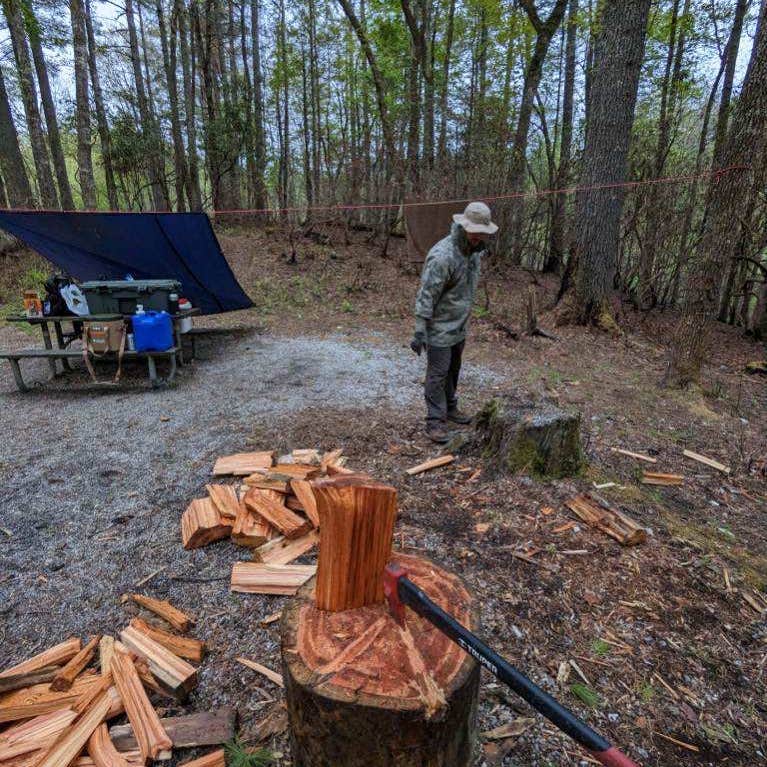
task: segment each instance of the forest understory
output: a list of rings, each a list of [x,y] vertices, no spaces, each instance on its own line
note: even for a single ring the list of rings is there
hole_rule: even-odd
[[[550,307],[559,282],[523,269],[505,270],[488,260],[466,351],[468,369],[461,407],[474,411],[497,392],[520,391],[582,413],[587,468],[574,480],[539,481],[525,475],[491,477],[476,456],[460,456],[454,464],[419,477],[407,477],[404,469],[438,453],[422,433],[421,366],[407,346],[420,264],[395,237],[382,258],[380,243],[321,224],[308,234],[241,225],[218,230],[225,255],[256,305],[253,310],[197,320],[196,325],[232,331],[206,340],[200,359],[170,391],[149,392],[128,374],[128,390],[92,397],[80,372],[25,395],[15,393],[8,369],[0,370],[2,410],[10,415],[0,469],[3,478],[2,525],[10,531],[14,554],[4,556],[2,646],[26,657],[28,648],[115,625],[121,591],[162,565],[168,566],[146,589],[197,615],[197,634],[213,646],[191,709],[226,703],[239,706],[244,738],[258,738],[265,719],[280,715],[281,690],[241,670],[231,656],[243,654],[279,669],[279,629],[258,622],[281,608],[282,598],[228,594],[226,576],[239,553],[228,542],[190,554],[181,549],[177,522],[188,500],[202,492],[214,457],[227,449],[343,446],[351,466],[398,487],[400,502],[396,544],[433,558],[464,577],[483,604],[483,632],[490,644],[644,765],[752,765],[764,759],[767,734],[767,612],[754,608],[767,585],[767,380],[743,372],[746,361],[764,358],[764,348],[733,327],[717,324],[701,385],[685,390],[662,387],[674,313],[617,311],[622,332],[610,334],[582,327],[555,327]],[[572,744],[487,676],[482,679],[479,728],[483,732],[517,718],[521,735],[481,744],[476,765],[586,765]],[[569,497],[610,481],[600,494],[652,531],[647,543],[630,549],[579,523],[563,505]],[[90,486],[82,466],[74,482],[61,476],[67,465],[57,418],[95,426],[96,411],[113,414],[109,450],[91,452],[95,467],[118,468]],[[94,544],[100,561],[84,566],[78,545],[37,527],[25,542],[24,518],[61,515],[65,532],[86,527],[95,536],[119,511],[118,540]],[[31,254],[17,254],[0,262],[0,312],[10,312],[24,282],[47,265]],[[611,450],[614,446],[655,456],[657,470],[685,475],[681,487],[656,487],[640,484],[643,465]],[[537,292],[541,326],[557,338],[511,337],[499,325],[522,330],[526,294],[531,283]],[[684,448],[708,455],[731,467],[729,477],[685,458]],[[287,767],[290,751],[284,731],[264,742]],[[20,330],[0,324],[2,346],[30,345]],[[28,613],[30,600],[59,619]],[[147,457],[125,459],[151,441]],[[338,383],[327,384],[330,353]]]

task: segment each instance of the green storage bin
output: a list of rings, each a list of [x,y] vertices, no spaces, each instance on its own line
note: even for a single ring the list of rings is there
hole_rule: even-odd
[[[109,314],[134,314],[138,304],[142,304],[145,310],[163,311],[170,312],[169,294],[181,295],[181,282],[174,280],[126,280],[122,281],[91,281],[82,283],[81,288],[86,297],[90,314],[94,315]]]

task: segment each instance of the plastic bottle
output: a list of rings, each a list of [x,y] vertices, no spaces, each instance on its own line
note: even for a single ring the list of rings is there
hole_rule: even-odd
[[[140,315],[146,314],[145,313],[143,305],[144,304],[137,304],[135,314]]]

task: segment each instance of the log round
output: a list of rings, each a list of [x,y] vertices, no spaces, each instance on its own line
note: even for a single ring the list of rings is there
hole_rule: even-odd
[[[409,609],[404,630],[390,615],[385,604],[337,612],[322,612],[315,607],[314,579],[305,585],[282,615],[282,656],[294,767],[469,767],[476,737],[476,716],[479,682],[479,665],[444,635]],[[473,631],[479,628],[479,610],[475,599],[459,579],[428,560],[398,553],[394,558],[409,571],[409,577],[437,603]]]

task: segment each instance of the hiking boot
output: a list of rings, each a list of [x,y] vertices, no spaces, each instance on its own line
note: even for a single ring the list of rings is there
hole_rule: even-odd
[[[447,416],[447,420],[454,423],[464,425],[471,424],[473,417],[457,409],[454,411],[448,412]]]
[[[446,444],[450,439],[449,433],[445,427],[440,424],[427,426],[427,435],[430,440],[438,444]]]

